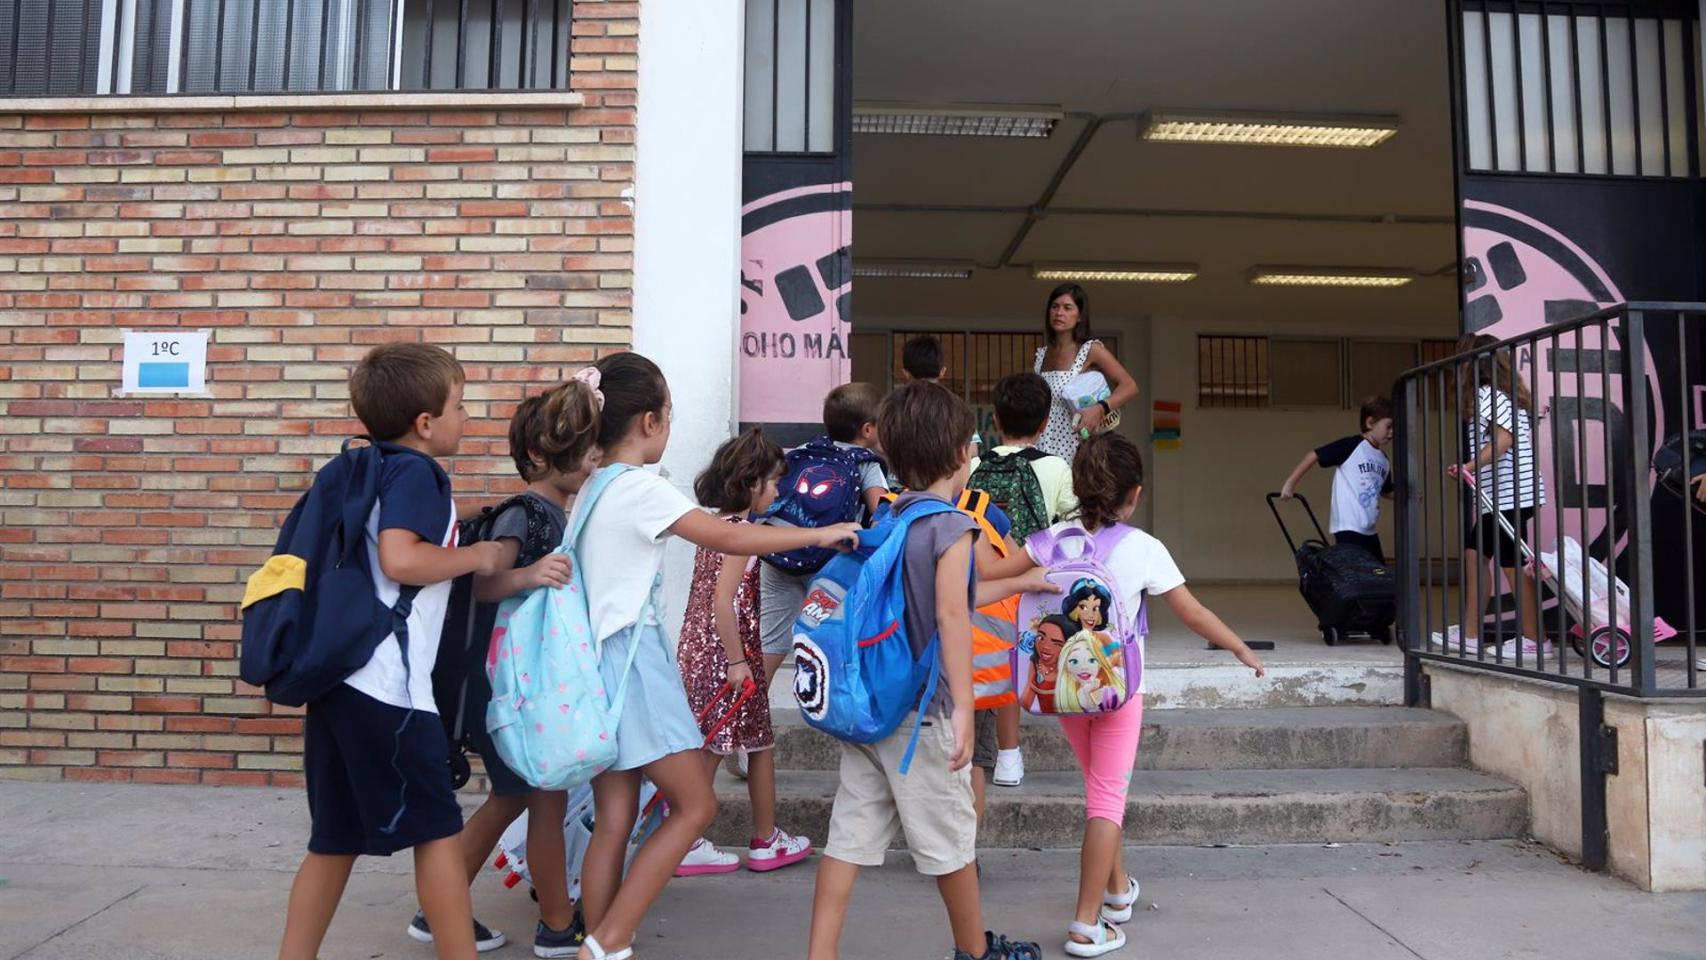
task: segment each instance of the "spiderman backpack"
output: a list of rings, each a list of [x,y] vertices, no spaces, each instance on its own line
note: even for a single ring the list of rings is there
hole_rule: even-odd
[[[827,436],[820,436],[787,453],[783,479],[779,485],[779,495],[764,521],[772,525],[814,529],[859,520],[863,503],[862,468],[869,463],[882,461],[876,454],[864,448],[839,446]],[[808,547],[762,557],[763,561],[786,574],[803,575],[817,573],[836,553],[835,549]]]

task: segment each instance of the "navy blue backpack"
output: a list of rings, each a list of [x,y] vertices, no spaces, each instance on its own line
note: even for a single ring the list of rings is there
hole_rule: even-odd
[[[784,475],[779,485],[779,495],[764,521],[772,525],[814,529],[859,520],[863,504],[862,467],[868,463],[882,461],[874,452],[861,447],[841,447],[827,436],[820,436],[787,453]],[[834,548],[806,547],[762,557],[763,561],[781,571],[796,575],[817,573],[837,552]]]
[[[327,694],[369,661],[378,645],[394,632],[406,651],[406,619],[419,587],[404,586],[394,607],[379,601],[366,547],[366,523],[378,499],[384,458],[391,456],[427,456],[410,448],[361,437],[365,445],[344,441],[340,454],[319,470],[312,486],[297,502],[284,523],[272,556],[248,581],[241,607],[240,679],[264,690],[269,701],[297,707]],[[433,462],[441,484],[448,490],[449,480]]]

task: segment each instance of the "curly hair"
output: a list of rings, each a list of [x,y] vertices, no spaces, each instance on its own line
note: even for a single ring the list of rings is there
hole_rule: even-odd
[[[1119,434],[1112,432],[1094,435],[1080,443],[1072,463],[1073,490],[1079,500],[1079,520],[1086,529],[1093,531],[1121,522],[1119,513],[1135,489],[1143,485],[1143,464],[1140,452],[1130,440]]]
[[[694,491],[696,498],[701,505],[722,513],[750,511],[754,489],[780,470],[784,462],[784,452],[780,446],[765,437],[761,429],[755,428],[724,442],[715,453],[710,464],[695,478]]]
[[[580,469],[588,452],[597,445],[600,422],[600,408],[594,393],[586,383],[570,379],[542,397],[530,453],[538,461],[561,473],[572,473]],[[515,427],[512,422],[511,436],[512,456],[515,456]],[[522,472],[523,479],[534,480]],[[520,470],[521,460],[517,456],[517,465]],[[522,408],[518,408],[517,417],[521,416]]]

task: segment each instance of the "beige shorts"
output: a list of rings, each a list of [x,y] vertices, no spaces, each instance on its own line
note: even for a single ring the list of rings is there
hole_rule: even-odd
[[[906,775],[898,771],[914,728],[911,714],[890,737],[873,745],[843,743],[839,772],[840,785],[835,797],[824,855],[860,866],[880,866],[898,831],[902,831],[919,873],[929,876],[947,875],[974,863],[977,824],[969,767],[950,772],[954,736],[945,717],[928,717]]]

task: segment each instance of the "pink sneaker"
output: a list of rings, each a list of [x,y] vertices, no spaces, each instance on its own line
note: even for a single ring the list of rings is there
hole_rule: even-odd
[[[814,852],[810,842],[806,837],[790,835],[777,828],[769,839],[764,841],[754,841],[750,844],[747,863],[749,871],[766,872],[782,868],[799,862],[807,858]]]

